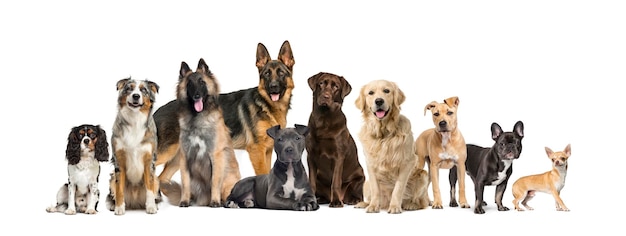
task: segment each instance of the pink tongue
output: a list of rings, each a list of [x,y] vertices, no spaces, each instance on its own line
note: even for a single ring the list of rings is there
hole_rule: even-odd
[[[270,95],[273,102],[274,101],[278,101],[280,97],[280,95],[278,94],[272,94]]]
[[[195,108],[197,112],[201,112],[203,109],[203,104],[202,99],[197,99],[199,100],[196,100],[194,104],[194,108]]]
[[[375,113],[378,118],[383,118],[385,116],[386,112],[384,111],[376,111],[376,113]]]

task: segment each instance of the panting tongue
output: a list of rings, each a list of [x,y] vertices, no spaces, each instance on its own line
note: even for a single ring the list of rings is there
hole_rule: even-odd
[[[280,95],[278,94],[271,94],[270,97],[271,95],[271,100],[274,101],[278,101],[280,99]]]
[[[202,99],[199,99],[195,100],[194,105],[194,109],[195,107],[196,112],[201,112],[203,109],[203,104]]]
[[[382,110],[379,110],[375,112],[376,116],[379,118],[383,118],[385,116],[386,112]]]

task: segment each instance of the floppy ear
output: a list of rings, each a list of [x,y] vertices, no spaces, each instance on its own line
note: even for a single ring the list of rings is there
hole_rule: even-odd
[[[131,77],[129,77],[127,78],[119,80],[116,84],[116,87],[118,91],[124,87],[131,79]]]
[[[279,129],[280,131],[280,125],[275,125],[277,126],[274,126],[266,130],[266,132],[271,138],[275,139],[275,136],[278,131]]]
[[[549,158],[551,157],[554,152],[548,147],[545,147],[546,154],[547,154]]]
[[[524,136],[524,126],[522,122],[523,121],[517,121],[515,125],[514,124],[514,129],[513,129],[515,134],[521,138],[525,137]]]
[[[154,103],[156,99],[156,96],[154,96],[158,93],[159,89],[159,85],[154,82],[147,80],[145,80],[146,84],[151,92],[149,95],[150,101]]]
[[[289,69],[290,70],[292,70],[293,66],[294,66],[295,62],[290,44],[286,39],[282,45],[280,50],[279,53],[278,60],[284,63]]]
[[[79,127],[73,127],[70,132],[68,136],[66,152],[66,158],[68,162],[68,164],[73,165],[77,164],[80,160],[80,140],[76,133],[77,133]]]
[[[342,98],[345,98],[351,92],[352,88],[348,81],[343,77],[341,76],[339,76],[339,78],[342,84],[342,89],[341,94]]]
[[[569,143],[564,150],[564,154],[565,152],[568,157],[571,155],[571,146]]]
[[[188,73],[192,73],[191,69],[190,68],[186,62],[182,61],[181,64],[179,75],[179,82],[181,81],[183,77],[187,75]]]
[[[460,101],[459,101],[458,97],[454,96],[455,97],[451,97],[444,100],[444,103],[451,107],[458,107]]]
[[[318,87],[318,79],[324,74],[321,72],[317,74],[310,77],[307,82],[308,82],[309,86],[310,87],[312,91],[316,91]]]
[[[271,60],[270,56],[265,46],[261,43],[259,43],[257,47],[256,58],[256,67],[257,67],[259,72],[261,72],[261,71],[265,65],[265,64]]]
[[[95,156],[96,160],[100,161],[100,162],[109,160],[109,151],[108,149],[109,145],[107,140],[107,136],[105,130],[103,129],[98,125],[95,127],[98,129],[98,133],[97,140],[95,144]]]
[[[293,125],[295,126],[295,130],[300,134],[304,136],[306,136],[309,132],[309,128],[307,126],[298,124]]]
[[[394,104],[396,107],[400,107],[401,104],[405,101],[406,97],[404,93],[397,85],[397,84],[392,82],[394,88],[393,88],[395,92],[394,100]]]
[[[360,90],[360,91],[359,95],[355,101],[355,104],[358,109],[362,112],[366,112],[365,111],[367,108],[365,102],[365,95],[366,86],[363,86]]]
[[[492,138],[495,142],[497,140],[499,136],[503,133],[503,131],[500,125],[494,122],[493,124],[492,122],[491,128]]]
[[[424,111],[424,115],[426,115],[427,111],[432,109],[437,106],[438,103],[435,101],[433,101],[431,102],[425,106]]]

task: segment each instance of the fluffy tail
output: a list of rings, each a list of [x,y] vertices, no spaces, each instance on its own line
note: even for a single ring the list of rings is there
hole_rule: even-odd
[[[163,194],[168,198],[168,202],[172,205],[178,206],[180,203],[182,192],[182,186],[178,183],[174,181],[161,181],[160,184],[160,189]]]

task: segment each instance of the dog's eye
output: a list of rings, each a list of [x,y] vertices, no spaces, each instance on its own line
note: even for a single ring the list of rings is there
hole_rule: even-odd
[[[279,143],[280,141],[284,141],[283,140],[282,138],[278,138]]]
[[[370,92],[367,94],[372,95],[375,93],[373,91],[368,91]]]
[[[271,76],[271,72],[270,71],[266,71],[265,73],[264,71],[264,76],[266,77],[270,77]]]
[[[433,116],[438,116],[441,114],[439,112],[435,112],[434,114],[433,112]]]
[[[285,75],[285,74],[282,70],[278,70],[277,73],[277,75],[281,77]]]
[[[453,112],[449,111],[447,113],[448,117],[449,116],[453,115]]]
[[[139,90],[143,93],[147,93],[149,91],[144,87],[143,87]]]
[[[390,90],[388,89],[384,89],[383,92],[388,94],[389,92],[390,94]]]
[[[299,140],[300,140],[300,137],[297,137],[294,139]]]

